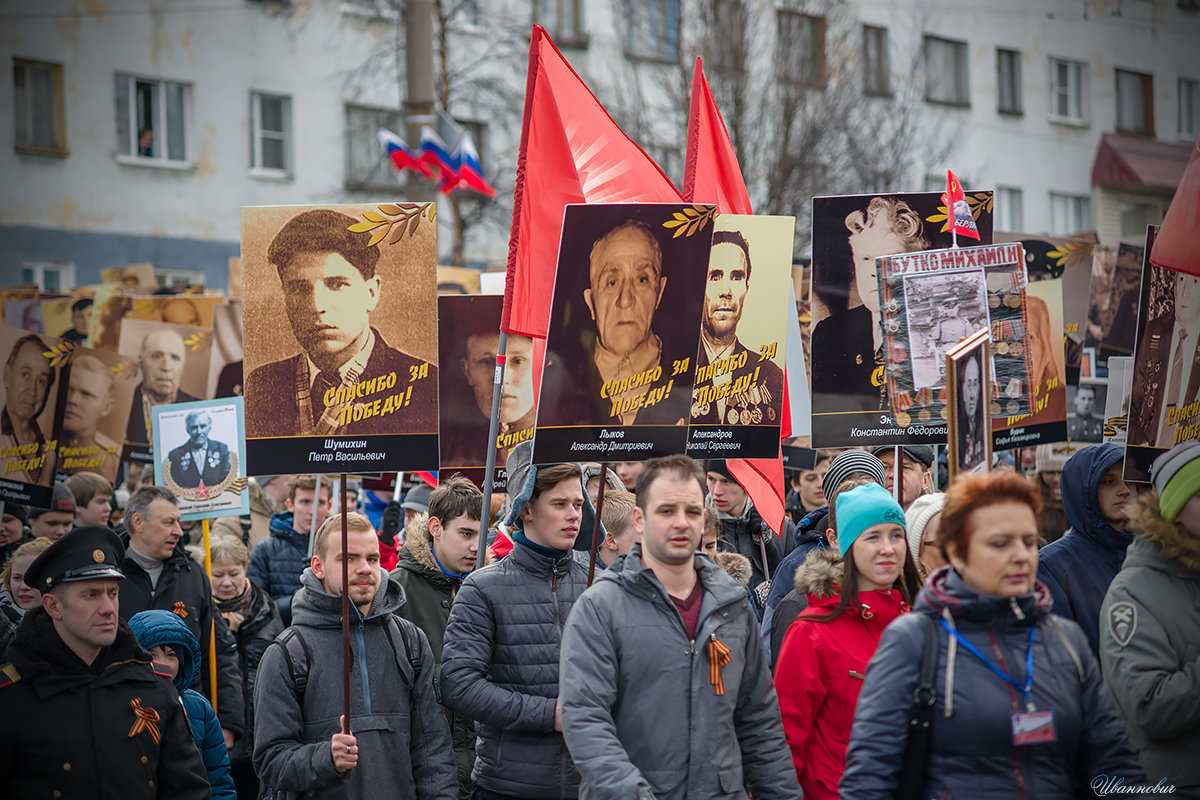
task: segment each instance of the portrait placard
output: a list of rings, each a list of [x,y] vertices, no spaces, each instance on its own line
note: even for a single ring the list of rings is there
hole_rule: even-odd
[[[1083,446],[1104,441],[1104,418],[1101,414],[1107,405],[1107,380],[1088,379],[1075,386],[1067,387],[1066,396],[1068,405],[1067,416],[1068,440],[1073,444]],[[1110,367],[1108,382],[1112,380],[1113,374]]]
[[[783,407],[785,353],[789,312],[792,252],[795,229],[795,217],[717,214],[708,262],[690,415],[687,454],[695,458],[774,458],[778,456]]]
[[[1148,482],[1150,466],[1159,454],[1182,443],[1200,440],[1200,281],[1200,277],[1164,269],[1151,264],[1148,257],[1159,228],[1149,225],[1143,260],[1135,356],[1130,398],[1124,475],[1127,481]]]
[[[438,464],[437,421],[436,228],[434,203],[377,205],[252,207],[242,209],[243,327],[246,446],[247,468],[252,473],[327,473],[435,469]]]
[[[1149,251],[1140,244],[1121,242],[1116,249],[1116,258],[1108,293],[1108,299],[1104,319],[1108,322],[1100,337],[1098,355],[1101,364],[1105,364],[1110,356],[1133,356],[1136,339],[1138,317],[1137,312],[1143,273],[1143,263]]]
[[[949,436],[948,462],[950,479],[963,472],[986,472],[991,464],[991,430],[988,417],[985,389],[991,381],[988,330],[980,330],[945,355],[947,380]]]
[[[243,396],[243,375],[242,306],[240,302],[232,302],[225,305],[220,305],[213,308],[213,325],[214,345],[208,378],[209,396],[213,398]]]
[[[145,262],[116,267],[101,269],[101,281],[107,284],[115,284],[121,286],[123,290],[131,294],[135,293],[148,294],[157,288],[157,281],[153,275],[153,263]]]
[[[118,349],[124,361],[135,362],[138,373],[138,382],[133,392],[125,435],[123,459],[151,463],[152,407],[181,402],[193,402],[204,398],[212,348],[212,328],[126,318],[121,322]]]
[[[234,397],[158,406],[153,409],[155,484],[168,487],[178,500],[182,521],[249,514],[249,497],[245,468],[243,399]]]
[[[115,485],[135,390],[141,380],[141,372],[137,358],[125,358],[113,352],[76,346],[70,358],[71,367],[61,429],[58,439],[58,472],[60,478],[84,471],[99,473]]]
[[[640,460],[685,450],[706,273],[716,211],[712,206],[673,204],[571,205],[565,208],[534,443],[534,463],[566,461]]]
[[[811,370],[814,448],[879,444],[937,444],[947,441],[946,421],[935,415],[926,422],[916,420],[899,430],[888,398],[877,264],[877,257],[951,247],[951,237],[946,225],[946,210],[937,192],[907,194],[818,197],[813,199],[813,255],[811,301]],[[992,243],[992,192],[967,192],[966,200],[980,234],[981,245]]]
[[[1109,358],[1109,373],[1104,415],[1103,442],[1124,447],[1127,442],[1127,434],[1130,398],[1134,371],[1134,358],[1114,356]]]
[[[0,499],[47,508],[51,501],[56,464],[57,432],[61,429],[69,376],[69,359],[72,343],[3,324],[0,328],[0,353],[5,358],[4,375],[4,401],[0,413]]]
[[[482,487],[485,472],[489,429],[503,297],[496,295],[438,296],[439,394],[439,438],[441,470],[447,475],[458,473]],[[536,413],[535,374],[532,338],[510,334],[507,338],[505,362],[495,449],[494,490],[503,492],[506,487],[506,463],[509,452],[517,444],[533,437]]]

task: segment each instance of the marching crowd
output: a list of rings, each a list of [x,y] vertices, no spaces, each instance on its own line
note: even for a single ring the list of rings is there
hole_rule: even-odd
[[[1122,794],[1200,797],[1200,444],[1180,445],[1156,460],[1148,487],[1124,482],[1122,448],[1097,443],[1063,458],[1046,447],[1032,463],[959,476],[939,493],[934,449],[916,446],[819,452],[814,468],[789,474],[788,516],[777,536],[723,463],[671,456],[607,470],[591,464],[532,465],[528,442],[509,455],[507,491],[486,542],[479,541],[484,496],[461,476],[410,489],[401,503],[353,491],[346,515],[331,512],[330,486],[312,475],[262,475],[250,482],[251,514],[212,521],[207,570],[199,523],[182,523],[174,494],[131,471],[121,488],[87,472],[56,484],[49,509],[4,503],[0,533],[0,796],[16,798],[719,798],[1065,798]],[[589,556],[597,492],[605,484],[593,581]],[[344,662],[343,594],[349,599],[349,658]]]

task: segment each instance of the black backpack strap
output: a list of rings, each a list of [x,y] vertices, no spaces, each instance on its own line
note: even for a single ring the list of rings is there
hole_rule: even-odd
[[[916,612],[923,625],[923,651],[918,684],[914,690],[909,722],[908,739],[896,795],[897,800],[914,800],[919,797],[924,783],[925,763],[930,739],[937,693],[935,688],[936,664],[939,647],[935,620],[930,614]]]
[[[420,676],[422,670],[421,657],[422,652],[419,628],[411,621],[392,613],[389,618],[388,631],[395,647],[396,632],[399,632],[405,655],[409,663],[412,677],[410,682],[406,673],[404,676],[410,689],[415,685]]]
[[[279,643],[284,649],[288,656],[289,671],[297,699],[302,702],[306,689],[309,671],[309,655],[307,645],[294,627],[288,627],[275,638],[275,642]]]

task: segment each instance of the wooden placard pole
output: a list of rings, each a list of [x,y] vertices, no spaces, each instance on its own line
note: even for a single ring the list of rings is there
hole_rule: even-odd
[[[607,481],[607,461],[602,461],[600,467],[600,481],[593,523],[593,527],[590,551],[590,558],[588,576],[588,587],[593,582],[601,532],[601,515]],[[584,489],[586,493],[586,483]]]
[[[218,705],[217,688],[216,648],[215,641],[215,615],[216,609],[210,619],[209,656],[209,667],[208,674],[211,701],[215,713]],[[202,522],[202,536],[204,555],[204,568],[209,579],[211,592],[211,567],[210,519],[204,518]]]
[[[349,613],[350,609],[348,551],[348,535],[347,482],[345,474],[340,474],[341,535],[342,609],[342,645],[343,663],[342,668],[343,690],[343,734],[349,734],[351,721],[350,696],[350,664],[351,660],[350,639],[350,626]],[[347,770],[343,779],[349,780],[351,770]]]

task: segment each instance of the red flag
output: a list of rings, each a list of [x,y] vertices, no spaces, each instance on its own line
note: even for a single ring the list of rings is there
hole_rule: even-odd
[[[960,183],[952,171],[947,170],[947,189],[942,198],[947,210],[947,226],[952,235],[962,235],[980,241],[980,236],[973,216],[971,212]]]
[[[736,154],[703,72],[701,59],[697,58],[695,65],[690,106],[684,182],[684,198],[686,202],[715,204],[720,213],[753,214]],[[730,459],[725,462],[730,473],[746,491],[762,518],[777,534],[781,533],[785,510],[784,478],[781,450],[775,459]],[[781,435],[786,438],[791,436],[790,414],[785,379]]]
[[[1196,236],[1200,228],[1200,140],[1192,152],[1185,171],[1165,216],[1150,255],[1151,263],[1159,267],[1200,276],[1200,237]]]
[[[501,331],[543,339],[547,332],[564,206],[570,203],[679,202],[680,193],[657,165],[625,135],[562,56],[542,27],[534,24],[531,40],[524,114],[514,193],[514,204]]]

